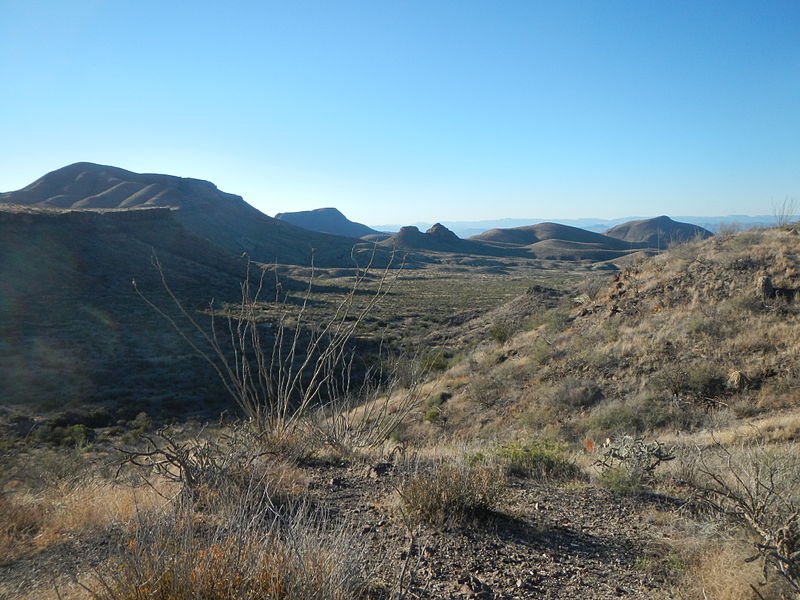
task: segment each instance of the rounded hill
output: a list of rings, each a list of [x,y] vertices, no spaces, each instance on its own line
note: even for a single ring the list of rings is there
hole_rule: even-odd
[[[279,213],[275,215],[276,219],[313,231],[355,238],[360,238],[364,236],[378,234],[379,232],[365,225],[350,220],[336,208],[328,207],[305,211]]]
[[[709,231],[696,225],[675,221],[667,216],[660,216],[655,218],[631,221],[616,226],[606,231],[605,236],[633,243],[646,245],[651,248],[665,248],[671,244],[682,243],[696,239],[704,239],[714,235]]]

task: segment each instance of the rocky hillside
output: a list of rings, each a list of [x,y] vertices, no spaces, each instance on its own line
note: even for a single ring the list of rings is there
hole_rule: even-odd
[[[321,208],[316,210],[279,213],[275,215],[276,219],[313,231],[348,237],[357,238],[382,233],[365,225],[350,220],[336,208]]]
[[[709,418],[734,420],[799,408],[795,391],[800,380],[797,340],[800,336],[800,303],[763,297],[757,286],[760,277],[769,276],[775,288],[800,288],[800,238],[794,230],[774,229],[697,240],[635,263],[608,279],[594,279],[564,298],[558,306],[530,311],[531,302],[522,300],[472,325],[483,328],[487,342],[470,363],[456,365],[440,384],[453,397],[440,407],[436,426],[429,433],[490,437],[510,427],[522,430],[533,424],[576,442],[587,437],[599,439],[624,433],[687,430],[708,425]],[[774,436],[793,439],[800,434],[800,417]],[[502,344],[490,343],[491,338],[504,340]]]
[[[83,162],[70,165],[47,174],[21,190],[0,194],[0,202],[35,207],[90,209],[161,207],[177,209],[175,219],[189,231],[212,242],[228,252],[239,255],[245,252],[259,262],[310,265],[313,253],[315,264],[322,266],[352,266],[353,240],[307,230],[267,216],[248,204],[239,196],[223,192],[209,181],[158,174],[140,174],[113,167]]]
[[[380,242],[383,245],[403,249],[430,250],[444,252],[465,252],[479,248],[466,243],[438,222],[424,233],[414,226],[404,226],[395,234]]]

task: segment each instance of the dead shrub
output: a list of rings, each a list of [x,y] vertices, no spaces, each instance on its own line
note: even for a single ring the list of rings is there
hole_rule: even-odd
[[[760,442],[752,445],[727,448],[717,444],[705,450],[698,449],[688,460],[685,483],[695,492],[695,500],[698,505],[707,509],[711,515],[726,522],[732,522],[751,532],[758,539],[753,545],[756,553],[749,561],[759,560],[765,575],[772,574],[783,580],[796,594],[800,594],[800,459],[794,447],[774,448]]]
[[[286,462],[297,462],[308,456],[310,448],[314,442],[310,434],[302,435],[300,428],[280,435],[258,434],[247,424],[238,423],[218,432],[208,432],[204,426],[198,433],[185,433],[165,428],[151,434],[141,434],[139,447],[118,449],[123,456],[117,475],[126,467],[137,469],[145,476],[153,474],[180,487],[183,493],[195,499],[221,493],[234,494],[247,487],[253,481],[272,471],[270,466],[277,461]]]

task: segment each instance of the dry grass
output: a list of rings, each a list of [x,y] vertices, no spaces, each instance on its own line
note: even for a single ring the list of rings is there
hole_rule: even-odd
[[[315,513],[302,506],[288,512],[276,512],[268,497],[261,495],[246,495],[230,499],[228,507],[214,518],[197,513],[193,505],[181,503],[165,513],[141,520],[136,533],[120,551],[119,555],[85,585],[94,592],[96,600],[278,600],[352,600],[362,596],[365,585],[363,546],[346,524],[333,526],[325,514]]]
[[[784,443],[793,443],[800,440],[800,409],[793,409],[750,419],[743,422],[738,420],[730,420],[720,424],[712,430],[707,429],[689,433],[683,432],[678,434],[672,433],[666,434],[661,437],[664,442],[678,443],[682,445],[706,447],[717,443],[727,447],[736,444],[746,444],[760,441],[777,444]]]
[[[500,348],[489,340],[439,378],[440,387],[453,395],[432,427],[411,426],[409,432],[431,444],[453,437],[470,437],[500,434],[525,435],[520,417],[532,424],[532,431],[545,431],[579,444],[586,435],[601,439],[622,433],[653,432],[659,437],[701,430],[797,407],[797,388],[800,381],[800,303],[764,302],[757,294],[755,283],[760,274],[769,274],[777,284],[796,288],[800,282],[800,237],[779,230],[742,233],[685,245],[632,266],[586,304],[573,308],[562,330],[551,329],[546,313],[533,330],[520,332]],[[571,379],[602,393],[584,402],[562,403],[564,385]],[[763,424],[774,441],[797,439],[798,423],[778,420]],[[743,387],[733,388],[726,382],[734,371],[742,374]],[[551,309],[563,315],[566,307]]]
[[[32,539],[39,531],[46,522],[46,512],[41,504],[26,499],[22,499],[3,493],[0,497],[0,564],[5,564],[14,560],[28,549]]]
[[[136,488],[116,484],[110,481],[101,479],[85,479],[70,487],[62,486],[52,488],[37,496],[27,492],[17,492],[0,495],[0,563],[13,561],[28,553],[37,552],[63,541],[69,537],[89,535],[106,530],[115,525],[129,523],[137,513],[154,510],[165,503],[163,495],[175,493],[165,482],[157,486]]]
[[[731,540],[711,542],[696,539],[691,546],[683,549],[688,568],[679,588],[679,598],[687,600],[704,600],[708,599],[723,600],[781,600],[786,589],[777,581],[764,584],[762,568],[759,561],[746,562],[753,554],[752,546]],[[758,589],[757,594],[751,585]]]

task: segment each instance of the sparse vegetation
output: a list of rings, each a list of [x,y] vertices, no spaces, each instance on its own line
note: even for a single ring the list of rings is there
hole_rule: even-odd
[[[0,595],[39,599],[50,581],[30,588],[25,569],[63,563],[57,585],[74,576],[102,600],[199,597],[419,599],[510,590],[518,596],[611,597],[617,585],[640,597],[776,600],[797,597],[797,441],[800,437],[800,407],[796,401],[799,304],[760,296],[756,283],[765,272],[779,287],[796,288],[800,277],[800,239],[788,229],[736,232],[670,249],[608,276],[537,272],[533,287],[522,268],[486,276],[487,299],[469,287],[470,265],[453,265],[405,271],[374,311],[358,317],[380,283],[364,278],[362,292],[352,293],[353,273],[324,271],[311,292],[287,284],[286,303],[253,302],[245,328],[263,343],[269,361],[275,348],[291,349],[298,331],[294,374],[304,373],[285,404],[287,420],[265,418],[265,427],[253,427],[229,417],[215,425],[181,422],[164,429],[165,416],[185,405],[178,391],[122,409],[57,406],[41,414],[3,407],[0,488]],[[307,404],[304,385],[314,381],[315,358],[305,364],[307,330],[324,331],[344,297],[355,307],[340,320],[351,337],[338,369],[320,374]],[[215,308],[216,331],[238,334],[242,306],[220,305]],[[274,343],[278,314],[284,314],[284,347]],[[486,307],[527,288],[526,294],[488,313]],[[300,279],[307,271],[279,266],[282,276]],[[210,401],[194,408],[214,416],[219,405]],[[166,370],[183,368],[166,360],[146,366]],[[396,362],[388,349],[405,351]]]
[[[796,595],[800,595],[800,499],[800,458],[793,449],[765,447],[764,442],[753,445],[727,448],[717,444],[706,450],[700,450],[693,456],[692,475],[687,482],[696,493],[695,500],[710,509],[715,516],[736,523],[758,537],[753,546],[764,566],[764,572],[771,572],[784,580]]]

